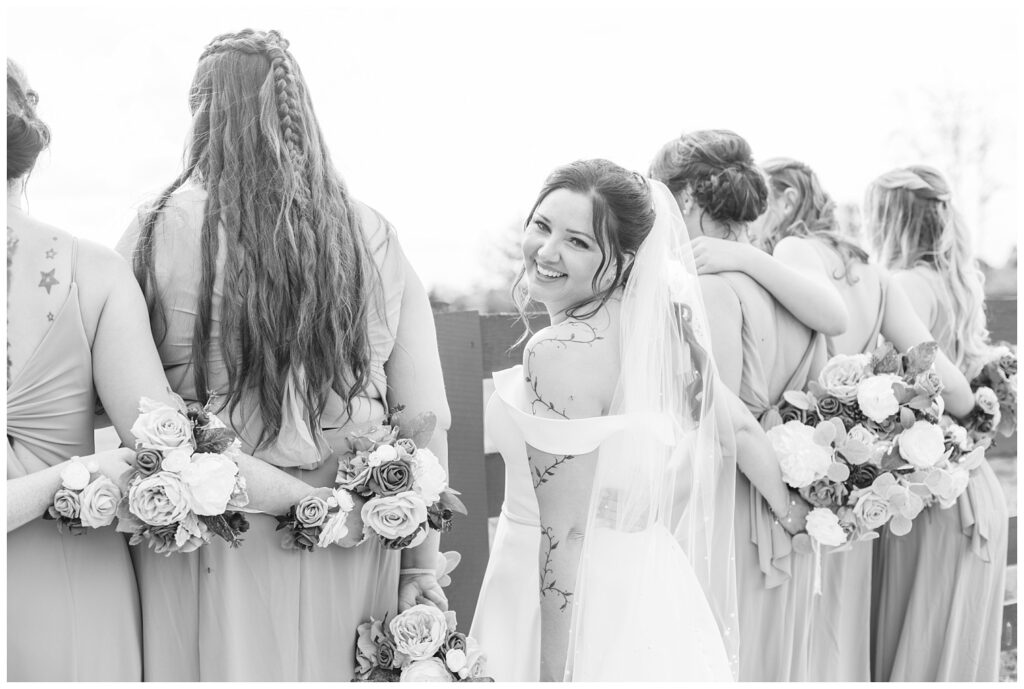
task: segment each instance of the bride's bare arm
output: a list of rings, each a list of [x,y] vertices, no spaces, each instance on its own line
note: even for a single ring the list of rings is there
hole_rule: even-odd
[[[527,445],[530,472],[538,503],[541,535],[538,559],[541,612],[541,681],[562,681],[564,672],[579,561],[584,538],[596,465],[596,452],[584,454],[554,454],[544,449]],[[566,322],[545,329],[532,338],[525,351],[523,371],[530,410],[537,417],[562,420],[601,416],[606,413],[617,365],[609,356],[609,344],[594,326],[585,322]]]

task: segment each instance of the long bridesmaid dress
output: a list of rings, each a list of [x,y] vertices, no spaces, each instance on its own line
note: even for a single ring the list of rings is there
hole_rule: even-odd
[[[740,629],[740,681],[803,681],[808,680],[813,586],[813,560],[809,554],[798,554],[792,550],[791,537],[775,520],[765,500],[742,473],[738,472],[736,484],[736,560]],[[777,408],[785,389],[803,389],[809,376],[817,374],[824,362],[825,344],[821,336],[813,333],[795,319],[758,284],[745,275],[727,272],[724,276],[739,297],[743,318],[741,331],[743,364],[739,396],[766,430],[782,422]],[[764,363],[760,344],[770,339],[778,342],[776,361]],[[784,363],[786,348],[804,350],[796,367]],[[762,330],[761,320],[750,317],[754,312],[771,313],[775,328]]]
[[[870,680],[871,597],[872,592],[872,553],[876,541],[854,543],[851,550],[822,553],[822,594],[814,598],[811,643],[811,666],[809,680],[816,681],[866,682]],[[877,348],[885,311],[888,281],[884,275],[880,275],[879,285],[880,289],[879,306],[875,321],[860,353],[871,353]],[[832,339],[826,338],[829,358],[838,353]]]
[[[273,515],[249,514],[250,527],[239,549],[230,549],[219,539],[191,554],[163,557],[142,546],[134,548],[144,623],[145,681],[351,681],[357,625],[370,618],[396,612],[400,552],[383,549],[374,538],[354,548],[332,547],[311,552],[284,549]],[[372,255],[380,273],[383,296],[372,301],[369,329],[372,357],[371,384],[356,397],[351,421],[347,420],[342,399],[332,395],[321,420],[321,433],[310,435],[295,390],[287,389],[281,435],[272,446],[256,452],[254,446],[262,426],[257,405],[244,402],[229,416],[225,410],[218,415],[239,434],[244,450],[316,487],[334,486],[338,453],[347,451],[348,432],[380,423],[387,414],[384,365],[394,346],[404,284],[402,251],[390,225],[366,206],[357,206]],[[193,328],[200,291],[200,234],[206,191],[194,186],[180,189],[169,202],[154,233],[158,288],[167,318],[167,336],[157,344],[171,387],[187,401],[197,400],[190,360]],[[222,278],[219,274],[214,287],[210,352],[209,384],[214,393],[225,393],[229,384],[221,350]],[[138,238],[138,226],[131,228],[118,246],[123,255],[131,253]],[[216,261],[221,272],[226,258],[222,250]]]
[[[967,488],[956,505],[948,509],[931,508],[916,520],[910,533],[899,538],[884,532],[875,554],[874,575],[876,619],[874,629],[872,662],[875,681],[998,681],[1008,538],[1008,509],[1002,487],[987,461],[971,473]],[[929,328],[944,352],[952,352],[955,338],[948,315],[953,305],[939,275],[928,268],[914,269],[927,280],[940,300]]]
[[[77,536],[59,533],[55,522],[38,518],[7,534],[7,681],[140,681],[142,676],[140,611],[137,585],[125,538],[110,526]],[[71,282],[67,298],[34,354],[7,384],[8,479],[18,478],[55,465],[75,455],[85,456],[94,452],[93,428],[95,401],[90,344],[83,325],[75,273],[77,262],[77,240],[73,240]]]

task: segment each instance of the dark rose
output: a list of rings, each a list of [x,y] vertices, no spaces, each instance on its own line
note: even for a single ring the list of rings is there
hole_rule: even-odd
[[[399,459],[372,468],[367,486],[375,493],[381,496],[391,496],[411,489],[413,481],[413,475],[409,462],[403,459]]]
[[[225,514],[229,527],[236,533],[246,533],[249,529],[250,525],[244,513],[238,512],[230,512]]]
[[[853,489],[864,488],[871,485],[880,472],[879,468],[873,464],[866,462],[859,465],[852,465],[850,468],[850,476],[845,483]]]
[[[316,528],[306,528],[300,530],[294,534],[294,543],[295,547],[312,552],[318,543],[319,539]]]
[[[835,483],[826,478],[815,481],[807,486],[800,488],[798,492],[812,505],[816,507],[829,508],[835,505],[840,505],[848,492],[845,486],[841,483]]]
[[[890,439],[901,427],[897,416],[888,417],[885,421],[880,423],[872,420],[866,421],[866,427],[875,432],[881,439]]]
[[[849,428],[866,420],[866,416],[862,413],[856,400],[846,403],[842,403],[842,410],[840,415]]]
[[[843,404],[835,397],[828,395],[817,401],[818,410],[824,418],[831,418],[842,414]]]
[[[467,647],[466,635],[460,632],[450,632],[447,637],[441,649],[446,653],[450,650],[460,650],[465,652]]]
[[[783,424],[784,423],[795,420],[801,423],[807,423],[810,413],[797,407],[787,403],[783,403],[778,410]]]
[[[149,476],[158,470],[163,457],[162,453],[158,450],[152,449],[145,449],[136,452],[135,465],[139,472],[144,476]]]
[[[389,639],[384,639],[379,644],[377,648],[377,656],[376,661],[378,666],[382,668],[392,668],[395,658],[395,648],[393,642]]]

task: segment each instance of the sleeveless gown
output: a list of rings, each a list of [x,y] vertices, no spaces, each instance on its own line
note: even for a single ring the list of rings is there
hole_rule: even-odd
[[[110,526],[77,536],[59,533],[55,522],[38,518],[7,534],[7,680],[13,681],[141,681],[141,630],[138,591],[125,538]],[[7,386],[8,480],[37,472],[76,455],[85,456],[94,452],[93,426],[95,403],[91,348],[83,324],[75,276],[77,240],[72,249],[72,274],[69,294],[37,349]]]
[[[872,599],[872,554],[876,541],[854,543],[851,550],[839,552],[824,552],[822,558],[822,594],[814,599],[812,623],[810,681],[870,682],[871,606],[866,602]],[[880,295],[877,316],[861,353],[872,353],[877,347],[885,311],[888,281],[884,275],[880,281]],[[826,337],[828,357],[837,354],[832,338]]]
[[[196,552],[162,557],[143,545],[133,548],[142,602],[145,680],[151,681],[350,681],[353,675],[356,628],[362,622],[396,612],[400,556],[371,539],[354,548],[331,547],[310,552],[283,549],[274,515],[248,514],[250,527],[240,548],[231,549],[217,537]],[[310,435],[300,403],[291,384],[285,392],[281,435],[271,447],[253,450],[262,425],[257,405],[246,399],[230,416],[225,408],[217,414],[238,433],[244,450],[316,487],[334,486],[338,453],[347,451],[348,432],[380,423],[387,413],[384,365],[394,346],[404,284],[404,265],[401,248],[390,226],[378,215],[378,222],[362,228],[380,273],[383,295],[370,309],[371,384],[356,397],[351,420],[347,420],[342,399],[332,394],[321,420],[321,433]],[[190,360],[192,336],[200,289],[199,237],[206,191],[192,187],[175,194],[155,232],[159,292],[167,317],[167,335],[158,347],[171,387],[187,401],[197,400]],[[221,355],[222,271],[226,257],[222,249],[217,259],[218,275],[214,288],[209,386],[222,395],[228,388],[227,372]],[[122,241],[123,252],[131,251],[138,235],[131,230]]]
[[[740,681],[807,681],[810,667],[811,619],[813,591],[813,560],[810,554],[799,554],[792,551],[791,536],[777,523],[765,499],[741,472],[737,472],[736,491],[736,562],[740,627]],[[803,389],[809,377],[819,370],[824,361],[825,345],[822,337],[809,331],[797,321],[762,288],[745,275],[724,274],[739,298],[743,319],[741,330],[743,364],[739,397],[766,431],[782,422],[778,408],[783,391]],[[768,337],[776,337],[780,344],[788,331],[802,334],[807,340],[802,358],[781,387],[772,386],[768,371],[780,371],[778,362],[770,369],[763,362],[759,344]],[[748,314],[766,308],[774,310],[777,329],[775,333],[758,333]]]
[[[486,426],[505,463],[505,497],[470,632],[487,656],[487,674],[498,681],[539,681],[541,621],[538,564],[541,538],[539,512],[526,454],[526,444],[557,454],[586,454],[629,424],[627,417],[616,415],[564,421],[538,418],[528,413],[521,365],[494,373],[495,390],[486,407]],[[593,579],[587,598],[594,603],[581,615],[582,624],[617,638],[600,646],[615,649],[596,658],[594,653],[575,657],[573,681],[730,681],[732,677],[720,632],[701,587],[681,548],[669,534],[649,539],[597,527],[585,536],[593,540],[593,553],[603,561],[611,555],[629,562],[631,548],[656,547],[672,565],[659,571],[631,574],[642,577],[655,600],[643,610],[624,611],[614,604],[617,583],[613,572]],[[686,624],[669,624],[669,609]],[[623,623],[623,614],[630,615],[629,623]]]
[[[998,681],[1008,538],[1008,509],[1002,487],[987,461],[972,472],[967,488],[955,506],[948,509],[930,508],[916,520],[910,533],[898,538],[884,531],[874,556],[875,618],[872,661],[875,681]],[[926,324],[944,352],[952,352],[955,336],[948,315],[953,307],[939,276],[929,269],[917,269],[932,285],[940,301],[933,322]]]

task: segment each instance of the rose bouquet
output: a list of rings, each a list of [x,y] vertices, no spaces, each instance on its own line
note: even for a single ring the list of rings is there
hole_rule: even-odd
[[[276,517],[278,524],[276,530],[286,529],[286,534],[281,546],[287,549],[299,549],[312,552],[317,547],[324,548],[339,542],[347,536],[349,532],[346,521],[349,514],[354,508],[354,502],[347,490],[324,488],[304,498],[285,515]]]
[[[357,627],[356,656],[356,681],[450,682],[455,681],[494,681],[485,675],[486,658],[475,640],[456,630],[456,616],[454,611],[443,612],[432,605],[417,604],[389,620],[371,620]]]
[[[72,535],[80,535],[88,528],[101,528],[112,523],[122,496],[121,491],[115,483],[103,475],[91,480],[91,474],[97,471],[98,467],[94,461],[87,464],[74,456],[61,471],[61,487],[56,493],[43,518],[57,521],[58,530],[63,533],[66,527]]]
[[[1016,347],[1004,342],[992,348],[991,355],[980,372],[971,382],[971,387],[975,392],[975,410],[966,421],[965,425],[978,441],[997,432],[1006,437],[1012,435],[1016,428],[1017,406],[1017,364]]]
[[[450,531],[454,513],[467,514],[455,491],[448,486],[446,473],[437,457],[425,446],[433,432],[437,418],[431,413],[421,414],[410,420],[399,423],[403,409],[397,406],[384,424],[350,436],[351,453],[340,459],[336,482],[338,486],[367,498],[360,512],[367,535],[376,535],[385,547],[395,549],[414,547],[425,539],[429,528],[441,531]]]
[[[126,495],[117,509],[118,530],[132,534],[130,541],[132,545],[145,542],[158,553],[190,552],[209,542],[213,533],[235,547],[241,543],[240,535],[249,529],[244,513],[228,511],[249,504],[245,482],[233,458],[240,445],[234,433],[212,414],[197,405],[172,407],[143,397],[140,403],[140,415],[131,429],[136,441],[136,454],[133,470],[128,474]]]

